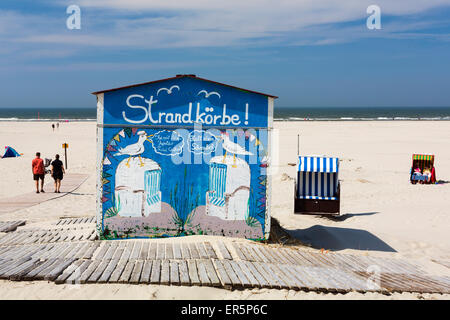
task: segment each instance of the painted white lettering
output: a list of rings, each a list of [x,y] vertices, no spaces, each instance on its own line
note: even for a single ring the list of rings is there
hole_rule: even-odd
[[[153,95],[152,97],[151,95],[150,100],[145,100],[145,101],[148,105],[148,117],[151,123],[156,124],[158,123],[158,121],[153,119],[152,114],[152,105],[157,103],[159,101],[157,100],[153,100]]]
[[[224,104],[223,109],[223,111],[222,120],[220,124],[223,125],[228,125],[231,121],[231,117],[227,115],[226,114],[226,104]]]
[[[200,103],[197,103],[196,121],[197,122],[204,123],[203,118],[205,115],[205,113],[200,113]]]
[[[184,123],[192,123],[191,117],[192,107],[192,103],[189,103],[189,109],[188,113],[185,113],[182,117],[183,124]]]
[[[130,100],[133,98],[139,98],[144,99],[144,97],[140,95],[135,95],[137,94],[128,96],[127,100],[126,101],[127,106],[134,109],[141,109],[145,112],[145,116],[143,119],[139,120],[132,120],[127,118],[124,110],[122,113],[123,117],[123,118],[125,121],[136,124],[142,123],[146,121],[148,117],[148,112],[146,108],[146,107],[138,105],[132,105],[130,104]]]
[[[231,121],[233,125],[238,125],[242,122],[239,120],[239,116],[235,114],[231,116]]]

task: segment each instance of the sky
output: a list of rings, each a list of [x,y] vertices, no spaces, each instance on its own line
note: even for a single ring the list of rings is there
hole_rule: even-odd
[[[96,99],[90,92],[170,77],[180,74],[195,74],[200,77],[278,96],[275,106],[292,107],[347,107],[450,106],[450,0],[226,0],[39,0],[0,0],[0,108],[54,108],[95,107]],[[68,5],[78,5],[81,11],[81,29],[69,29],[65,23],[70,16],[66,11]],[[370,5],[377,5],[381,10],[381,29],[368,29],[366,22],[370,15],[366,11]]]

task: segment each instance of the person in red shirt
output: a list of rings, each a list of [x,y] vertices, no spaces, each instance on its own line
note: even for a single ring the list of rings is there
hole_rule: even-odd
[[[45,174],[45,170],[43,161],[40,157],[40,152],[36,152],[36,157],[32,162],[32,167],[33,179],[35,180],[36,186],[36,193],[39,193],[39,178],[41,181],[41,188],[40,192],[45,193],[45,191],[43,190]]]

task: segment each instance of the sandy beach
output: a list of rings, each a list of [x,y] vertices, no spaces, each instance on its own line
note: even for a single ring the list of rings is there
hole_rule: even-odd
[[[418,261],[429,271],[437,274],[449,276],[449,269],[431,260],[450,260],[450,249],[448,205],[450,201],[450,121],[301,121],[297,122],[276,122],[274,127],[278,150],[278,161],[273,162],[272,215],[291,236],[299,239],[313,250],[320,249],[357,254],[401,257]],[[24,155],[18,158],[0,159],[0,199],[34,191],[31,170],[31,163],[36,151],[40,151],[43,158],[53,158],[56,153],[63,154],[62,143],[68,143],[68,173],[84,173],[90,175],[86,182],[72,194],[12,213],[0,214],[0,220],[12,220],[23,219],[35,223],[43,223],[63,217],[95,216],[96,122],[76,122],[62,123],[58,130],[52,131],[51,122],[0,122],[0,146],[11,146]],[[341,295],[311,293],[282,290],[256,290],[230,291],[212,288],[129,285],[84,285],[72,290],[66,285],[57,285],[45,282],[16,282],[0,281],[0,297],[7,299],[47,299],[51,298],[72,299],[116,299],[176,299],[180,298],[205,299],[406,299],[430,298],[449,299],[447,295],[395,294],[388,296],[373,293],[367,294],[352,293]],[[334,219],[325,217],[293,214],[294,184],[296,173],[297,152],[297,135],[300,135],[300,154],[305,155],[320,155],[340,157],[341,207],[342,216]],[[434,185],[410,185],[409,180],[412,153],[430,153],[436,156],[435,163],[437,178],[441,183]],[[248,241],[230,239],[226,241]],[[206,236],[193,236],[201,239]]]

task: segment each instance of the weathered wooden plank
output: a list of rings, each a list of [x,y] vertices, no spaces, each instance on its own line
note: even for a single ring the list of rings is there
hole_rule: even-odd
[[[59,265],[52,269],[44,278],[45,280],[52,281],[56,279],[61,273],[75,261],[76,260],[72,258],[70,259],[65,259],[60,262]]]
[[[70,276],[84,261],[82,260],[76,260],[67,268],[55,279],[55,283],[57,284],[61,284],[65,282]]]
[[[232,259],[232,257],[230,253],[222,241],[217,241],[214,243],[216,246],[217,250],[222,258],[223,259],[233,260]]]
[[[239,279],[243,287],[251,287],[251,283],[250,280],[249,280],[241,269],[238,263],[236,262],[240,260],[230,260],[229,262],[235,273]]]
[[[82,258],[85,259],[91,259],[99,247],[100,246],[100,242],[92,242],[89,248],[85,253]]]
[[[203,242],[197,242],[196,245],[200,258],[201,259],[208,259],[208,254],[205,247]]]
[[[119,259],[117,257],[116,259],[112,259],[108,261],[108,264],[104,271],[101,275],[99,279],[98,278],[98,283],[107,283],[110,278],[113,272],[116,268],[118,263],[119,263]],[[123,247],[118,249],[122,249],[123,251]]]
[[[11,277],[19,273],[24,269],[30,267],[28,266],[33,265],[36,260],[30,260],[32,259],[25,261],[25,258],[22,263],[18,264],[16,264],[6,272],[2,273],[2,278],[11,280]]]
[[[165,248],[165,259],[168,260],[173,259],[173,247],[171,243],[166,243]]]
[[[212,286],[219,287],[221,286],[221,282],[219,278],[212,262],[210,259],[205,259],[207,260],[203,260],[204,265],[205,265],[208,277],[210,279]]]
[[[34,279],[37,280],[43,280],[46,275],[50,272],[56,267],[57,267],[61,264],[61,260],[59,259],[52,259],[53,263],[48,265],[49,266],[44,269],[42,269],[39,273],[35,275]]]
[[[155,260],[156,259],[157,249],[157,244],[155,243],[151,243],[149,248],[148,257],[147,259],[151,260]]]
[[[224,267],[221,261],[222,260],[215,259],[211,261],[213,262],[213,264],[221,284],[225,289],[231,289],[233,285],[233,284]]]
[[[32,261],[31,259],[28,266],[23,268],[18,272],[11,276],[10,275],[10,280],[16,281],[23,280],[23,277],[32,270],[33,270],[43,264],[45,262],[39,260],[33,259]]]
[[[124,244],[124,248],[123,253],[120,259],[123,260],[128,260],[131,255],[133,249],[134,243],[131,241],[126,241]]]
[[[145,260],[144,263],[139,283],[149,283],[150,281],[151,272],[152,268],[152,261],[150,260]]]
[[[195,260],[189,259],[191,260],[187,260],[188,268],[188,272],[191,284],[194,285],[201,285],[201,282],[199,278],[198,273],[197,266]]]
[[[107,251],[105,253],[102,259],[103,260],[111,260],[119,246],[120,245],[116,242],[114,241],[112,242],[111,242],[109,247]]]
[[[136,260],[132,273],[130,279],[130,283],[137,284],[138,284],[141,276],[143,265],[143,261],[141,260]]]
[[[159,260],[164,260],[165,258],[165,244],[163,243],[158,243],[157,246],[156,259]]]
[[[178,262],[175,260],[170,260],[169,269],[170,267],[170,284],[173,285],[180,285],[180,281],[179,270]]]
[[[89,277],[87,280],[87,283],[96,283],[100,278],[102,274],[103,274],[109,263],[109,260],[101,260],[100,264],[97,267]]]
[[[271,274],[272,277],[281,288],[285,289],[289,289],[290,287],[290,285],[283,279],[279,270],[275,266],[277,265],[275,264],[265,264],[261,263],[260,266],[267,270],[266,271],[266,272]]]
[[[242,260],[246,260],[246,258],[242,251],[241,252],[240,248],[237,243],[233,243],[232,245],[232,249],[233,248],[235,253],[236,253],[238,259]]]
[[[189,246],[187,244],[181,243],[180,243],[182,258],[188,260],[186,259],[191,259],[190,251],[189,250]]]
[[[129,259],[131,260],[135,260],[139,258],[141,248],[142,244],[142,242],[140,241],[136,241],[136,242],[133,249]]]
[[[206,267],[204,263],[204,260],[195,260],[197,267],[197,271],[199,276],[200,282],[202,286],[209,286],[211,285],[211,281],[208,276],[207,273]]]
[[[259,245],[256,245],[252,246],[254,252],[258,257],[259,260],[258,261],[266,263],[270,263],[270,261],[264,254],[261,249]]]
[[[144,260],[146,260],[148,255],[149,249],[149,244],[148,242],[144,242],[142,245],[141,251],[139,257],[139,259]]]
[[[128,261],[129,260],[121,259],[120,259],[116,265],[116,266],[109,279],[108,278],[108,283],[113,283],[118,282],[122,273],[125,268]],[[123,249],[125,249],[124,247]]]
[[[129,260],[126,265],[119,279],[119,283],[127,283],[129,280],[134,267],[135,261],[136,260]]]
[[[164,285],[168,285],[170,282],[170,264],[169,260],[162,260],[161,263],[161,273],[160,284]]]
[[[215,251],[214,250],[210,242],[206,242],[205,241],[204,246],[206,250],[207,255],[209,259],[216,259],[218,258]]]
[[[153,284],[158,284],[160,283],[161,271],[161,261],[159,260],[153,260],[152,268],[151,270],[150,283]]]
[[[244,260],[238,260],[240,261],[236,261],[236,262],[239,266],[249,281],[251,285],[251,286],[260,287],[261,285],[259,282],[251,272],[247,266],[244,262]]]
[[[252,264],[255,268],[266,280],[268,284],[267,284],[269,288],[281,288],[281,286],[272,275],[272,270],[268,271],[269,269],[264,266],[263,267],[264,263],[260,262],[253,262]]]
[[[79,280],[77,281],[82,284],[86,283],[86,282],[92,274],[95,271],[102,261],[100,260],[93,260],[92,262],[87,268],[80,276]]]
[[[78,251],[73,257],[76,259],[81,259],[86,252],[89,248],[90,244],[88,243],[83,243],[80,247]]]
[[[176,259],[181,259],[182,257],[180,244],[178,243],[174,243],[173,246],[173,258]]]
[[[200,255],[195,244],[196,243],[189,243],[188,245],[189,247],[190,255],[192,259],[199,259],[200,257]]]
[[[48,260],[46,261],[42,264],[30,271],[26,274],[23,276],[23,280],[28,280],[26,281],[33,280],[38,273],[47,268],[52,264],[56,262],[55,261],[53,258],[52,260]]]
[[[247,261],[242,261],[246,266],[251,273],[256,279],[260,286],[266,288],[270,287],[269,284],[269,283],[255,267],[254,263]]]
[[[190,285],[189,273],[188,272],[187,262],[183,260],[179,260],[178,262],[178,266],[180,278],[180,283],[185,286]]]
[[[102,260],[104,256],[108,250],[110,248],[111,244],[110,242],[103,242],[103,244],[104,245],[100,246],[100,249],[93,258],[95,260]]]

